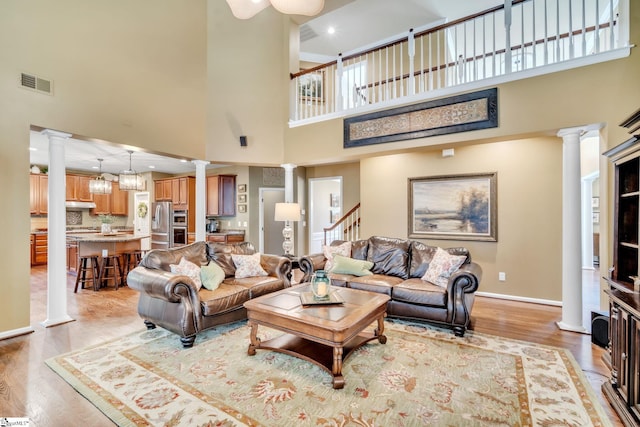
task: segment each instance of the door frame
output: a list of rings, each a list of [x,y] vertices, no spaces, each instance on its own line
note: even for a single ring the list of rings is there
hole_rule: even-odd
[[[265,216],[264,213],[264,192],[282,192],[283,198],[284,201],[284,195],[285,189],[282,187],[259,187],[259,210],[258,208],[259,215],[259,237],[258,252],[264,253],[265,238],[264,233]]]
[[[308,213],[308,248],[311,253],[314,240],[314,222],[317,220],[314,218],[315,206],[318,203],[329,206],[328,200],[316,200],[314,185],[318,182],[325,181],[338,181],[340,208],[340,214],[344,214],[343,181],[343,176],[330,176],[330,177],[308,178],[308,185],[309,204]]]

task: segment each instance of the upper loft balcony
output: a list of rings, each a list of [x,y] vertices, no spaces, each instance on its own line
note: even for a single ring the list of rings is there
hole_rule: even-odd
[[[629,0],[508,0],[496,7],[450,22],[410,29],[403,35],[383,40],[363,48],[344,53],[325,63],[306,63],[299,72],[291,74],[290,95],[290,127],[302,125],[441,97],[517,80],[621,58],[630,55],[629,32]]]

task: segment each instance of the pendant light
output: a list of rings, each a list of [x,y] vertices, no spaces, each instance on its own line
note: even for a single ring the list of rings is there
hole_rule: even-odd
[[[324,6],[324,0],[226,0],[234,16],[239,19],[249,19],[270,5],[280,12],[285,14],[313,16],[321,12]]]
[[[89,192],[93,194],[111,194],[112,190],[112,185],[111,181],[106,181],[102,175],[101,166],[103,159],[98,158],[99,164],[99,175],[95,177],[89,181]]]
[[[131,158],[133,151],[128,150],[129,156],[129,169],[124,171],[120,172],[119,177],[119,190],[127,190],[140,191],[145,189],[145,184],[144,180],[142,176],[136,173],[136,171],[132,169],[131,162]]]

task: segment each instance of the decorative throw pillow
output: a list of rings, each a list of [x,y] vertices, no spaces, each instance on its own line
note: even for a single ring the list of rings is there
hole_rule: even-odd
[[[225,278],[225,272],[216,262],[210,261],[208,265],[201,267],[200,275],[203,287],[211,291],[216,290]]]
[[[200,277],[200,267],[193,263],[182,257],[179,264],[171,264],[170,267],[171,272],[176,274],[185,275],[192,279],[198,290],[202,287],[202,283]]]
[[[251,255],[243,255],[231,254],[234,263],[236,268],[235,274],[235,278],[241,278],[263,276],[267,276],[268,274],[262,267],[260,263],[260,253],[258,252]]]
[[[463,264],[466,258],[465,256],[461,256],[451,255],[446,251],[438,247],[434,256],[430,263],[428,268],[424,275],[421,279],[435,284],[442,287],[447,287],[449,277]]]
[[[328,271],[332,269],[333,263],[333,259],[335,254],[341,255],[345,257],[351,257],[351,242],[347,241],[339,245],[334,246],[324,245],[323,248],[323,254],[327,260],[324,267],[324,270]]]
[[[348,274],[358,276],[364,276],[373,274],[370,270],[373,266],[373,262],[365,260],[358,260],[351,258],[345,257],[336,253],[333,258],[334,263],[330,271],[328,272],[333,273]]]

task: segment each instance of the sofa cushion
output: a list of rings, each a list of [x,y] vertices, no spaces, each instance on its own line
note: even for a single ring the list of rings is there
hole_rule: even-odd
[[[263,276],[267,276],[268,274],[262,267],[260,263],[260,253],[256,253],[251,255],[247,255],[231,254],[232,259],[236,268],[235,275],[234,275],[237,279],[250,277]]]
[[[443,287],[447,286],[449,277],[463,264],[466,259],[466,256],[456,255],[452,255],[441,248],[437,248],[435,255],[431,261],[427,270],[421,279]]]
[[[409,252],[410,244],[408,240],[374,236],[369,239],[367,255],[367,260],[373,262],[374,264],[371,270],[374,274],[379,274],[399,277],[405,279],[409,278]]]
[[[337,245],[323,245],[323,253],[326,260],[324,267],[325,270],[329,271],[332,269],[334,262],[334,255],[341,255],[345,257],[351,257],[351,242],[347,241]]]
[[[202,266],[200,274],[203,287],[207,289],[212,291],[216,289],[222,282],[225,278],[225,274],[223,269],[215,262],[211,261],[208,265]]]
[[[189,261],[199,266],[207,264],[207,243],[200,241],[191,244],[176,248],[166,249],[155,249],[148,252],[143,258],[140,263],[141,266],[153,269],[159,269],[170,272],[170,264],[178,264],[183,257]]]
[[[350,279],[347,286],[350,288],[385,294],[391,297],[392,293],[392,288],[398,284],[403,282],[403,279],[397,277],[375,274],[372,275],[359,277],[354,277]]]
[[[364,260],[358,260],[336,254],[334,256],[334,264],[329,272],[335,273],[348,274],[356,276],[364,276],[373,274],[370,270],[374,264],[372,262]]]
[[[242,254],[249,255],[255,253],[255,247],[249,242],[243,242],[235,244],[215,243],[207,243],[207,252],[209,259],[217,263],[222,268],[225,273],[225,277],[235,277],[235,265],[231,256],[231,254]]]
[[[447,303],[447,292],[446,288],[441,287],[417,278],[411,278],[393,287],[392,294],[392,298],[394,301],[420,305],[439,307],[446,307]]]
[[[222,313],[236,309],[250,299],[250,289],[236,284],[228,284],[224,282],[214,291],[210,291],[202,288],[199,293],[200,297],[202,314],[206,316],[220,315]]]
[[[172,273],[180,275],[184,275],[190,278],[194,283],[198,291],[202,288],[202,284],[200,276],[201,271],[201,267],[187,260],[183,256],[178,264],[170,264],[170,269]]]
[[[437,247],[424,244],[423,242],[412,241],[410,251],[411,258],[410,262],[409,277],[412,278],[421,278],[426,273],[428,266],[436,252]]]
[[[238,279],[234,278],[229,278],[224,281],[226,283],[243,287],[249,289],[251,299],[273,292],[284,289],[284,284],[282,280],[272,276],[250,277]]]
[[[351,258],[357,259],[366,260],[369,246],[369,240],[358,240],[352,242],[351,251]]]

